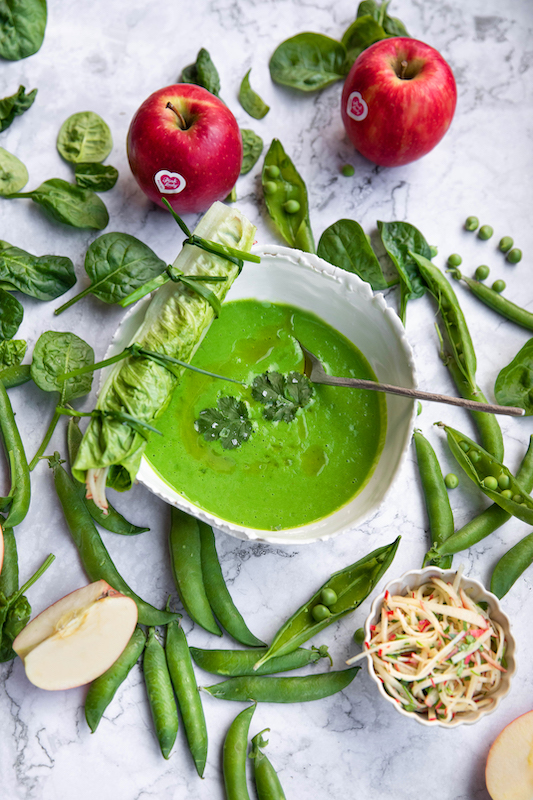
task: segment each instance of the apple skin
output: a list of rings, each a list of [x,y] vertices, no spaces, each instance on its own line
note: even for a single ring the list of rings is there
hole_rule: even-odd
[[[435,49],[418,40],[402,37],[395,37],[377,42],[362,52],[353,65],[344,84],[341,103],[342,118],[348,136],[358,151],[369,160],[379,165],[389,167],[405,165],[424,156],[438,144],[450,126],[456,106],[457,94],[454,76],[448,64]],[[404,75],[411,77],[401,79],[402,62],[407,62]]]
[[[134,115],[127,136],[127,152],[131,170],[141,189],[153,201],[164,208],[161,197],[166,197],[177,214],[206,211],[215,201],[224,200],[233,188],[240,173],[243,154],[242,138],[238,124],[233,114],[222,101],[202,87],[191,84],[177,84],[160,89],[148,97]],[[187,127],[183,130],[177,114],[166,106],[169,102],[181,113]]]

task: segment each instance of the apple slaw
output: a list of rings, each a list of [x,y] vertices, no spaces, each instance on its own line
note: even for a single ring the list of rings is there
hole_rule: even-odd
[[[447,583],[437,576],[405,595],[392,595],[386,591],[378,622],[370,627],[370,639],[364,642],[362,652],[346,662],[350,665],[370,654],[376,675],[382,682],[386,691],[407,711],[426,715],[429,721],[451,721],[457,714],[472,711],[491,705],[504,672],[505,634],[500,624],[491,619],[487,610],[480,604],[474,602],[460,585],[462,569],[457,571],[453,583]]]

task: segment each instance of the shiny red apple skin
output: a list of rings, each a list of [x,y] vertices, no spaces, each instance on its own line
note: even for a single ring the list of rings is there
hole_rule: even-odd
[[[243,151],[240,129],[232,112],[221,100],[202,87],[191,84],[176,84],[157,90],[144,101],[133,117],[127,136],[127,152],[132,173],[143,192],[158,205],[163,206],[162,197],[166,198],[178,214],[205,211],[217,200],[224,200],[233,188],[240,173]],[[186,129],[181,129],[179,118],[172,109],[166,106],[169,102],[181,113],[187,125]]]
[[[379,165],[389,167],[405,165],[424,156],[436,146],[449,128],[456,108],[457,94],[455,81],[451,68],[438,52],[427,44],[411,38],[395,37],[377,42],[361,53],[348,74],[342,93],[341,114],[347,134],[358,151],[369,160]],[[406,62],[405,75],[416,73],[409,80],[399,77],[402,62]]]

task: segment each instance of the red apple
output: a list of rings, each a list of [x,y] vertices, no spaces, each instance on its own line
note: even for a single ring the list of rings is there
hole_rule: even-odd
[[[350,70],[343,89],[341,105],[342,119],[349,138],[361,154],[376,164],[389,167],[407,164],[425,155],[436,146],[448,129],[454,114],[457,96],[455,80],[449,65],[435,49],[424,43],[411,38],[395,37],[377,42],[361,53]]]
[[[128,158],[132,172],[140,187],[149,198],[161,206],[164,196],[178,214],[205,211],[216,201],[225,199],[232,189],[240,173],[243,154],[241,133],[234,115],[222,101],[202,87],[191,84],[177,84],[160,89],[147,98],[132,118],[127,138]]]

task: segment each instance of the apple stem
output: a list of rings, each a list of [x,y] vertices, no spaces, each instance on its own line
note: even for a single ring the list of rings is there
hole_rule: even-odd
[[[169,101],[165,107],[172,110],[176,114],[180,128],[185,131],[188,127],[185,119],[178,109]]]
[[[400,77],[401,79],[405,79],[405,74],[408,66],[408,62],[404,60],[404,61],[401,62],[401,72]]]

